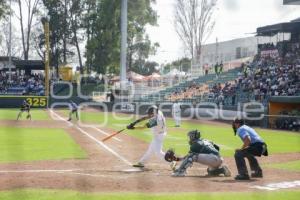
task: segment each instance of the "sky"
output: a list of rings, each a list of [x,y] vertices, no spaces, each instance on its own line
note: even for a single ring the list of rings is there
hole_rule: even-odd
[[[218,37],[218,41],[225,41],[238,38],[253,36],[257,27],[283,22],[287,22],[300,17],[300,5],[296,6],[288,5],[283,5],[283,0],[218,0],[217,5],[217,9],[215,15],[215,20],[216,24],[213,32],[206,42],[207,43],[214,43]],[[147,27],[147,32],[150,36],[151,40],[160,44],[160,47],[156,55],[149,58],[161,64],[186,56],[183,46],[176,34],[173,23],[173,11],[175,0],[157,0],[156,5],[152,5],[156,9],[159,16],[157,27]]]
[[[300,17],[300,5],[296,6],[288,5],[283,5],[283,0],[217,0],[217,9],[215,15],[215,19],[216,25],[211,35],[205,43],[214,43],[218,37],[218,41],[225,41],[238,38],[253,36],[257,27],[283,22],[287,22]],[[152,5],[154,9],[157,10],[158,17],[158,26],[153,27],[151,26],[147,26],[147,31],[153,43],[157,41],[160,45],[156,56],[151,56],[149,60],[158,62],[160,65],[178,59],[188,56],[181,42],[176,33],[173,20],[174,16],[173,13],[175,0],[156,0],[156,4]],[[13,20],[14,28],[13,32],[18,33],[19,23],[15,17]],[[74,58],[73,63],[78,66],[78,60]],[[13,9],[17,11],[17,7],[15,5]],[[81,48],[84,50],[84,43]],[[16,36],[20,39],[20,35]]]

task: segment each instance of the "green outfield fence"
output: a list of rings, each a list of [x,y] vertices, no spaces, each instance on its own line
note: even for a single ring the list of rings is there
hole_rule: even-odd
[[[48,102],[48,97],[44,96],[10,96],[2,95],[4,96],[0,96],[0,108],[19,108],[22,104],[25,99],[29,104],[30,104],[32,108],[47,108]]]

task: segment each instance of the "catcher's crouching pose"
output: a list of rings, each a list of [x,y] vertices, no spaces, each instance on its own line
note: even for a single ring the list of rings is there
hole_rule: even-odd
[[[223,174],[227,177],[231,176],[231,173],[227,166],[223,165],[223,159],[219,153],[219,147],[212,142],[204,139],[200,139],[200,132],[197,130],[193,130],[188,133],[190,147],[190,151],[186,156],[182,158],[176,157],[174,151],[168,150],[166,154],[165,159],[170,162],[175,161],[182,161],[178,169],[174,170],[173,176],[185,176],[187,168],[192,166],[193,162],[197,162],[202,164],[208,166],[207,172],[209,176],[217,176]]]

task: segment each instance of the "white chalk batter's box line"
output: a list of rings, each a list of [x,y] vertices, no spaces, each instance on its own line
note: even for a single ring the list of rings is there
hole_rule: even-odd
[[[253,188],[263,190],[267,190],[272,191],[282,189],[288,189],[298,187],[300,187],[300,180],[297,180],[293,181],[289,181],[274,183],[268,184],[264,186],[254,186],[250,187]]]
[[[0,170],[0,174],[4,174],[19,173],[40,173],[53,173],[70,175],[81,176],[85,176],[97,178],[113,178],[122,179],[126,179],[126,177],[117,176],[113,175],[106,175],[100,174],[86,173],[86,171],[92,171],[97,169],[88,169],[90,170],[84,169],[56,169],[44,170],[34,169],[32,170]],[[124,172],[126,171],[121,171]]]

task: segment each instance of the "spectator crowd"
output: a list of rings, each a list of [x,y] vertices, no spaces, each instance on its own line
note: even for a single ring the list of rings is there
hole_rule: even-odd
[[[186,99],[190,99],[194,98],[199,97],[206,91],[208,90],[208,86],[206,85],[197,85],[196,83],[192,83],[189,87],[182,89],[180,89],[176,88],[176,89],[173,93],[166,97],[166,99],[170,101],[174,101]]]
[[[15,73],[14,72],[11,76],[11,80],[9,80],[9,75],[1,70],[0,75],[0,94],[3,95],[32,95],[43,96],[45,93],[44,81],[44,77],[42,74],[26,75],[19,75]]]
[[[300,131],[300,112],[299,108],[298,110],[294,109],[296,110],[288,111],[283,111],[278,115],[282,116],[276,119],[275,120],[275,128],[279,129],[295,131]]]
[[[300,52],[299,43],[291,44],[289,50],[282,57],[280,56],[275,57],[271,56],[257,58],[251,65],[247,66],[243,74],[238,77],[238,82],[243,92],[253,93],[256,101],[262,101],[267,98],[271,96],[294,96],[300,93]]]
[[[300,95],[300,43],[283,42],[276,45],[272,44],[259,45],[259,50],[260,54],[257,55],[252,63],[248,63],[242,64],[240,71],[236,80],[223,83],[216,83],[210,87],[207,85],[201,85],[191,84],[188,88],[178,89],[165,99],[172,101],[179,100],[201,97],[201,96],[211,100],[218,104],[222,104],[233,105],[237,104],[237,95],[243,94],[245,101],[255,100],[264,103],[268,101],[269,97],[274,96],[295,96]]]
[[[278,56],[274,56],[274,54],[267,56],[257,56],[252,63],[243,64],[237,78],[234,82],[227,82],[224,84],[219,83],[214,85],[210,90],[209,97],[214,99],[215,103],[224,104],[224,99],[231,98],[231,103],[233,106],[236,102],[236,92],[245,94],[247,96],[247,100],[255,100],[261,102],[267,102],[268,98],[272,96],[295,96],[300,95],[300,43],[289,43],[284,47],[289,50],[283,53],[282,49],[278,49]],[[277,48],[274,44],[268,44],[261,46],[262,50],[271,51],[268,53],[273,53],[274,49]],[[285,46],[280,43],[276,46],[280,47]]]

